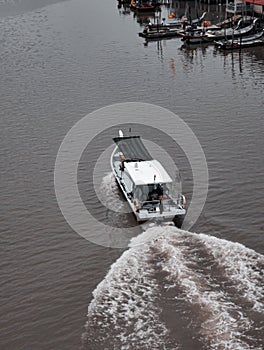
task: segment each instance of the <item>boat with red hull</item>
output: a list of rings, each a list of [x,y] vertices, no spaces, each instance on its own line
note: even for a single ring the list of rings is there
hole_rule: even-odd
[[[154,2],[148,3],[150,2],[145,2],[138,0],[131,0],[130,6],[131,10],[133,10],[140,13],[151,12],[155,12],[159,6],[158,3]]]

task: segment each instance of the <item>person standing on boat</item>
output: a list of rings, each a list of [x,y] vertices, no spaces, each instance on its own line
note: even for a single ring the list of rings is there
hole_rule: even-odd
[[[186,26],[186,21],[184,15],[181,20],[182,27],[185,32]]]
[[[120,166],[120,170],[123,171],[124,171],[125,165],[124,164],[125,160],[125,156],[121,153],[119,156],[120,160],[120,164],[121,162]]]
[[[148,24],[148,26],[147,26],[149,31],[150,31],[154,28],[152,27],[152,23],[151,20]]]
[[[160,184],[156,185],[155,183],[153,187],[153,188],[149,193],[148,198],[149,196],[149,200],[158,200],[161,196],[162,198],[163,192],[163,190]]]

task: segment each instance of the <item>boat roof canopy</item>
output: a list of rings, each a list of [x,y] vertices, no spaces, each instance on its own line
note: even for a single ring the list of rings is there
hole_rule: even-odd
[[[149,160],[151,161],[131,162],[126,163],[125,167],[125,171],[127,171],[135,185],[137,186],[141,185],[145,185],[157,183],[171,183],[172,179],[171,178],[163,167],[157,160]]]
[[[117,145],[119,150],[124,156],[127,161],[131,160],[138,161],[148,161],[153,159],[153,158],[148,151],[140,138],[140,136],[125,136],[121,137],[117,137],[113,138],[114,141]]]

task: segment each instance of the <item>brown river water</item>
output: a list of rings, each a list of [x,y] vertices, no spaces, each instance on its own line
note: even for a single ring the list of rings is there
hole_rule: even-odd
[[[213,45],[184,48],[180,38],[146,43],[138,35],[143,19],[118,7],[115,0],[90,1],[0,0],[0,88],[1,222],[1,325],[0,348],[4,350],[43,350],[166,349],[170,350],[217,349],[264,349],[264,319],[263,306],[264,228],[263,139],[264,95],[264,46],[225,53],[217,51]],[[142,124],[150,125],[152,106],[174,113],[189,126],[203,149],[209,173],[208,192],[202,213],[192,226],[187,220],[182,230],[156,224],[136,226],[134,235],[129,235],[127,227],[135,224],[132,214],[121,212],[126,206],[111,174],[108,160],[102,163],[97,179],[99,191],[106,201],[111,197],[111,205],[119,209],[115,213],[88,192],[94,185],[92,172],[98,158],[111,144],[117,128],[104,129],[110,121],[114,127],[120,121],[107,115],[108,106],[126,104],[140,114],[142,105],[146,106],[146,117],[142,116]],[[100,127],[102,132],[84,152],[78,168],[78,185],[81,196],[98,221],[91,220],[85,227],[91,240],[84,239],[69,226],[59,208],[54,189],[54,169],[58,151],[67,132],[88,113],[91,117],[89,133]],[[190,204],[193,190],[192,170],[180,148],[175,158],[181,174],[182,188]],[[110,244],[96,244],[98,236],[111,244],[117,225],[126,244],[117,249]],[[166,143],[138,123],[132,126],[151,141],[165,147]],[[167,119],[161,115],[155,119],[156,130],[163,127]],[[108,230],[103,230],[99,222],[109,223]],[[153,152],[159,157],[161,151],[153,145]],[[71,201],[68,189],[64,187],[64,194]],[[171,133],[176,136],[176,130],[172,124]],[[167,144],[167,151],[172,151],[173,145]],[[223,10],[217,7],[219,18]],[[165,17],[169,9],[163,7]]]

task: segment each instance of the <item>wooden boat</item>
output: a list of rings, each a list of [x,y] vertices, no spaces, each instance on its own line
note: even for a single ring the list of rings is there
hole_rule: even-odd
[[[138,222],[142,222],[150,220],[166,220],[173,221],[177,227],[181,227],[186,213],[186,202],[185,198],[182,194],[178,194],[177,199],[172,195],[173,181],[161,164],[150,155],[139,136],[124,136],[120,129],[119,136],[113,139],[116,145],[111,157],[111,165],[113,173],[119,186]]]
[[[181,18],[173,18],[173,20],[165,21],[165,17],[161,23],[151,23],[151,27],[152,29],[167,28],[171,29],[174,28],[182,28],[184,22],[186,26],[187,25],[196,25],[200,23],[201,24],[206,14],[206,12],[204,12],[201,17],[193,19],[194,20],[188,19],[188,18],[184,16]]]
[[[183,38],[181,39],[187,43],[199,43],[208,42],[207,37],[207,33],[206,35],[205,31],[199,30],[191,29],[183,32],[179,32],[179,35]]]
[[[249,36],[241,37],[240,38],[225,40],[227,39],[216,41],[215,42],[215,46],[220,49],[225,50],[231,50],[257,46],[263,46],[264,44],[264,30],[263,28],[260,32],[253,34]]]
[[[238,24],[239,20],[243,18],[243,20],[247,20],[253,17],[248,16],[236,15],[235,15],[217,23],[216,22],[216,26],[220,27],[221,28],[229,28],[233,27]]]
[[[158,5],[155,3],[146,3],[141,0],[131,0],[130,6],[131,10],[133,10],[140,13],[151,12],[155,12],[157,8]]]
[[[144,38],[148,40],[153,40],[166,38],[170,38],[174,37],[179,36],[179,32],[183,29],[177,28],[169,28],[160,26],[155,29],[150,28],[150,26],[146,26],[143,32],[138,33],[139,36]]]
[[[214,42],[215,40],[228,39],[244,36],[246,36],[250,34],[254,31],[256,30],[259,19],[254,19],[253,23],[252,23],[245,27],[243,27],[243,23],[244,23],[243,19],[240,19],[235,29],[229,28],[218,30],[206,30],[207,40],[210,41]]]
[[[228,39],[246,36],[252,34],[256,29],[257,24],[259,19],[255,19],[252,24],[251,24],[243,28],[243,20],[241,19],[235,29],[231,28],[222,29],[218,30],[203,30],[189,29],[184,32],[180,32],[179,35],[182,36],[182,40],[188,43],[197,43],[212,42],[217,41],[223,39]]]
[[[139,33],[138,32],[139,36],[145,38],[149,40],[153,40],[166,38],[170,38],[174,37],[179,36],[179,34],[183,32],[182,26],[183,24],[183,19],[176,19],[175,21],[169,22],[155,23],[157,24],[150,23],[146,25],[143,31],[144,32]],[[192,22],[198,23],[202,22],[203,19],[206,13],[207,12],[204,12],[201,17],[196,19],[192,20]],[[190,23],[190,19],[184,18],[185,23]]]

